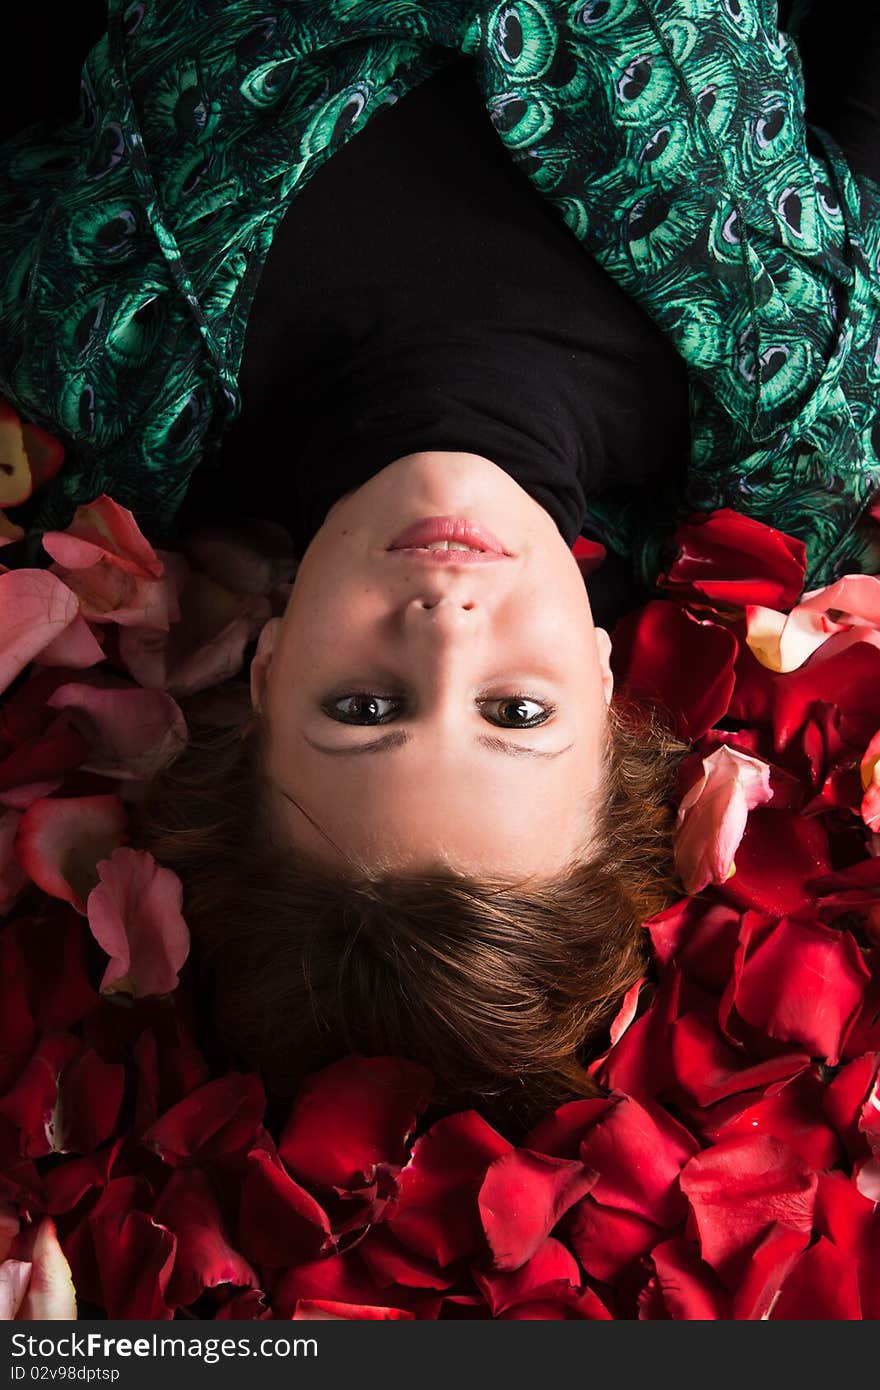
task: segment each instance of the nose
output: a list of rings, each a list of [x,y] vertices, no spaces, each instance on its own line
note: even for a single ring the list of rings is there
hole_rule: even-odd
[[[482,625],[482,611],[468,591],[454,594],[425,590],[407,600],[403,616],[405,629],[414,640],[436,646],[444,646],[476,635]]]

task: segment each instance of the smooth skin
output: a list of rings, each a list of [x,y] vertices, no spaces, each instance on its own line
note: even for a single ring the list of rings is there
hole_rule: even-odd
[[[268,720],[268,764],[273,815],[280,834],[322,863],[350,872],[417,872],[443,866],[465,875],[493,875],[511,883],[551,878],[583,851],[592,833],[613,683],[608,633],[595,626],[580,568],[550,514],[496,464],[480,455],[434,450],[398,458],[334,504],[302,557],[285,611],[265,624],[251,665],[251,697],[254,710]],[[512,558],[493,564],[422,565],[388,553],[390,542],[416,520],[442,515],[462,517],[491,529]],[[367,753],[357,751],[391,732],[409,735],[404,743]]]

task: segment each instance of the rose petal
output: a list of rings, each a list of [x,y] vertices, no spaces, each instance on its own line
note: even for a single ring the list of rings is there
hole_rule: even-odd
[[[161,691],[148,691],[135,688],[102,688],[95,685],[70,683],[60,687],[46,702],[53,709],[66,710],[72,723],[91,744],[91,754],[83,765],[86,770],[121,779],[150,778],[174,760],[186,744],[187,730],[182,712],[171,696]]]
[[[204,1084],[166,1111],[141,1137],[141,1142],[154,1149],[167,1164],[177,1168],[195,1161],[203,1164],[225,1155],[243,1153],[251,1148],[265,1109],[265,1095],[259,1077],[233,1072]]]
[[[397,1205],[389,1217],[389,1228],[404,1245],[443,1267],[458,1258],[483,1254],[485,1246],[477,1199],[482,1181],[490,1165],[495,1159],[512,1150],[512,1146],[473,1110],[441,1118],[414,1143],[409,1163],[401,1170]]]
[[[742,935],[744,958],[733,995],[734,1006],[742,1018],[771,1037],[802,1046],[810,1054],[836,1067],[847,1035],[857,1015],[870,976],[852,936],[823,926],[784,918],[777,923],[765,926],[750,922]]]
[[[279,1155],[300,1181],[327,1184],[344,1189],[357,1189],[373,1181],[376,1163],[401,1164],[405,1161],[408,1139],[431,1094],[432,1077],[423,1066],[389,1057],[362,1057],[348,1056],[308,1078],[300,1088],[278,1142]]]
[[[86,913],[86,900],[99,877],[97,865],[114,851],[126,832],[127,818],[123,804],[116,795],[90,797],[48,798],[34,802],[24,813],[19,826],[15,847],[20,863],[32,881],[46,893],[71,903],[82,913]]]
[[[496,1268],[485,1272],[475,1266],[471,1269],[474,1281],[486,1300],[492,1314],[495,1318],[506,1309],[541,1296],[548,1286],[563,1281],[574,1288],[581,1284],[581,1275],[577,1260],[559,1240],[548,1236],[537,1248],[527,1262],[511,1272],[499,1272]]]
[[[176,1237],[141,1207],[150,1203],[149,1186],[144,1177],[117,1177],[107,1185],[87,1219],[99,1271],[102,1295],[101,1301],[109,1319],[169,1319],[174,1315],[165,1298],[171,1277],[176,1253]]]
[[[88,668],[105,659],[105,653],[98,637],[88,625],[82,615],[78,613],[71,623],[34,657],[36,664],[46,667],[63,667],[75,669]]]
[[[500,1156],[489,1166],[479,1192],[478,1205],[483,1228],[497,1271],[517,1270],[536,1253],[565,1212],[589,1190],[598,1176],[579,1161],[553,1158],[527,1149],[515,1149]]]
[[[256,1147],[248,1151],[242,1183],[237,1235],[237,1242],[241,1250],[263,1268],[284,1267],[315,1258],[331,1248],[331,1228],[329,1218],[317,1200],[289,1176],[276,1155],[266,1148]]]
[[[792,1231],[803,1249],[810,1237],[817,1181],[815,1173],[790,1148],[766,1135],[733,1138],[715,1145],[692,1158],[681,1173],[681,1188],[691,1206],[699,1238],[702,1258],[711,1265],[727,1288],[734,1289],[759,1241],[778,1223]]]
[[[302,1299],[297,1301],[292,1317],[293,1320],[411,1320],[415,1317],[412,1312],[397,1308],[349,1304],[334,1302],[327,1300],[312,1300]]]
[[[731,1315],[730,1298],[711,1268],[700,1257],[698,1249],[690,1241],[677,1237],[657,1245],[651,1252],[651,1261],[655,1269],[658,1289],[663,1300],[668,1317],[677,1320],[727,1320]]]
[[[735,684],[734,667],[739,647],[734,633],[717,623],[697,619],[670,601],[655,600],[618,622],[613,633],[612,665],[617,686],[637,701],[656,704],[671,714],[679,737],[693,742],[726,715]]]
[[[49,646],[78,616],[77,596],[59,578],[45,570],[22,568],[10,570],[0,575],[0,691],[6,689],[15,678],[41,651]]]
[[[857,1273],[848,1257],[823,1236],[818,1241],[802,1253],[784,1283],[768,1317],[774,1320],[860,1320],[862,1316]]]
[[[580,1156],[586,1166],[596,1171],[598,1178],[591,1189],[591,1196],[602,1205],[630,1211],[662,1227],[671,1226],[684,1217],[685,1205],[679,1187],[679,1176],[682,1168],[698,1150],[697,1141],[662,1108],[651,1100],[639,1102],[630,1096],[613,1097],[617,1102],[593,1124],[581,1141]]]
[[[724,882],[734,871],[734,858],[744,833],[749,811],[771,800],[770,771],[768,764],[727,747],[722,747],[702,761],[702,774],[684,797],[679,806],[675,844],[676,868],[689,895],[699,893],[711,882]]]
[[[668,573],[658,579],[657,584],[686,600],[709,601],[717,605],[741,607],[759,603],[784,608],[795,602],[802,590],[806,565],[806,551],[803,542],[754,519],[729,509],[720,509],[708,514],[697,514],[679,527],[675,535],[678,554]]]
[[[14,851],[14,846],[21,818],[20,813],[14,810],[6,810],[0,814],[0,916],[6,916],[27,884],[27,876]]]
[[[87,912],[91,932],[110,957],[100,984],[102,994],[121,992],[138,997],[167,994],[177,987],[179,973],[189,953],[189,931],[181,914],[182,886],[176,874],[158,865],[150,853],[120,847],[97,864],[99,883],[88,895]]]
[[[24,1300],[32,1270],[31,1263],[9,1258],[0,1261],[0,1321],[15,1319]]]
[[[169,1230],[177,1240],[174,1263],[165,1298],[170,1307],[187,1307],[194,1303],[206,1289],[224,1285],[251,1287],[258,1283],[258,1277],[249,1263],[231,1244],[213,1187],[205,1173],[195,1168],[175,1170],[156,1202],[152,1218]]]
[[[43,547],[54,560],[70,569],[86,569],[105,559],[124,572],[145,578],[159,579],[163,573],[163,562],[147,539],[143,536],[132,513],[107,495],[103,494],[92,502],[77,507],[72,521],[64,531],[48,531],[42,537]]]

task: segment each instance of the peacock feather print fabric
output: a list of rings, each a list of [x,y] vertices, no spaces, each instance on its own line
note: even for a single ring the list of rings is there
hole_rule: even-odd
[[[68,464],[46,491],[30,537],[67,524],[76,504],[107,490],[160,542],[170,537],[194,467],[211,467],[225,428],[241,409],[237,380],[250,307],[276,225],[316,171],[386,103],[394,102],[458,54],[467,55],[497,137],[575,237],[668,334],[690,369],[692,453],[685,492],[661,518],[655,499],[620,490],[591,499],[590,518],[608,545],[632,556],[644,579],[653,581],[675,516],[729,506],[806,540],[811,584],[828,583],[843,572],[880,569],[880,558],[859,522],[880,483],[880,187],[853,176],[831,136],[805,125],[801,69],[795,41],[777,28],[776,0],[326,0],[109,0],[108,31],[83,66],[79,117],[62,127],[32,126],[0,147],[0,392],[27,418],[56,434],[68,448]],[[290,468],[295,468],[296,421],[291,421]]]

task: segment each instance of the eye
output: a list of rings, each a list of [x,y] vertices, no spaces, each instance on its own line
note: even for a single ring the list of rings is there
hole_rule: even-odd
[[[489,717],[491,723],[497,723],[500,727],[521,728],[532,728],[544,723],[554,714],[554,706],[544,705],[528,697],[516,695],[503,697],[499,700],[482,701],[480,706],[494,706],[502,712],[499,719]],[[528,712],[528,705],[537,708],[537,714]]]
[[[400,697],[388,697],[361,691],[334,696],[322,703],[321,708],[327,716],[341,723],[363,726],[371,726],[386,723],[396,716],[405,702]],[[480,707],[489,722],[505,728],[532,728],[544,723],[555,713],[555,707],[522,695],[509,695],[496,699],[479,701]]]
[[[395,697],[385,697],[363,692],[353,693],[332,697],[322,704],[323,711],[331,718],[345,724],[364,725],[374,725],[388,722],[403,701]],[[390,710],[383,710],[381,706],[392,706]]]

